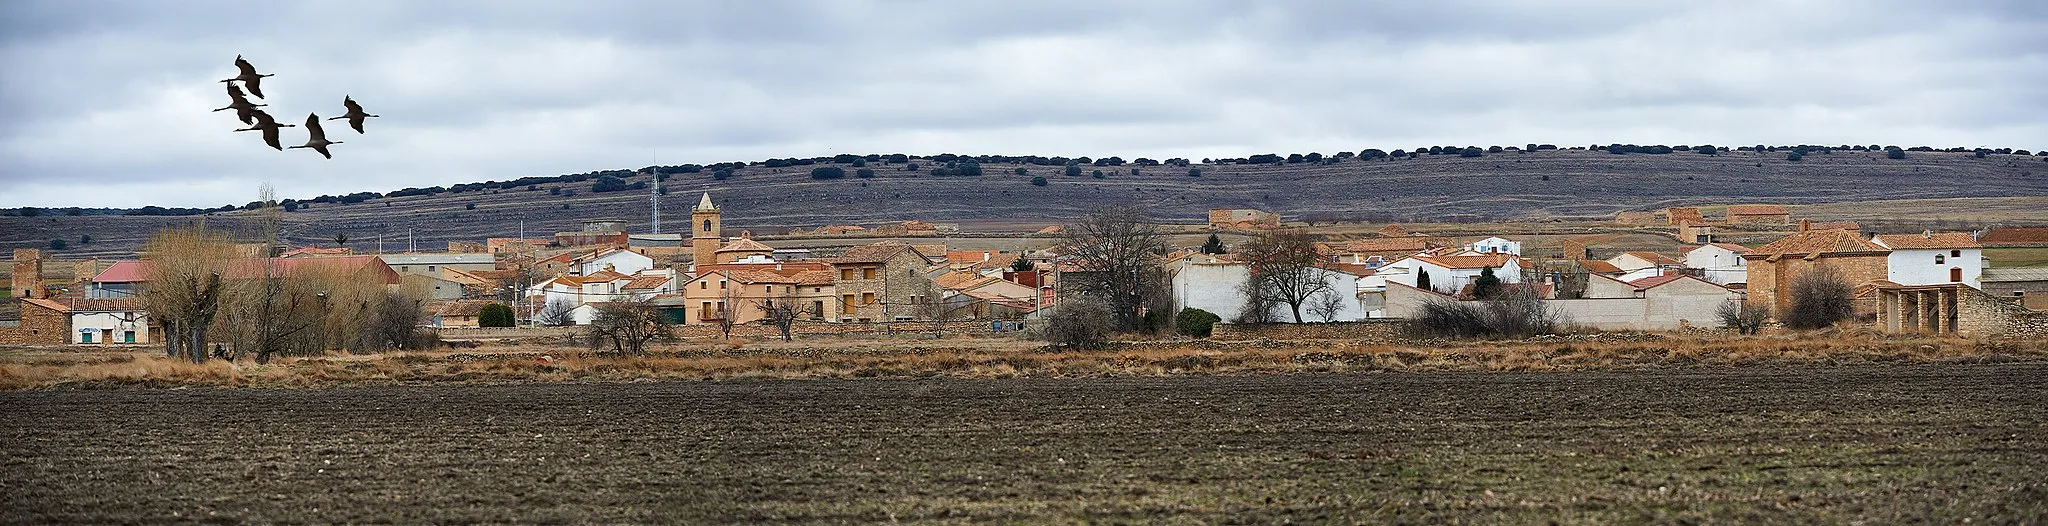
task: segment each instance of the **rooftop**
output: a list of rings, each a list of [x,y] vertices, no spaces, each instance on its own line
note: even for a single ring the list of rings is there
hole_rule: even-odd
[[[1877,243],[1894,250],[1977,248],[1981,246],[1969,233],[1959,232],[1927,232],[1920,234],[1882,234],[1874,236]]]

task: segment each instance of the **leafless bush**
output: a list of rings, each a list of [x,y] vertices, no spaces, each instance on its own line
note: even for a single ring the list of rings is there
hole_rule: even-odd
[[[1717,310],[1716,315],[1724,327],[1737,329],[1741,334],[1757,334],[1769,316],[1769,309],[1761,304],[1753,304],[1737,301],[1730,301],[1720,306]]]
[[[1529,286],[1509,287],[1491,300],[1477,301],[1458,301],[1446,298],[1433,299],[1422,306],[1420,312],[1407,324],[1407,329],[1413,336],[1466,338],[1483,337],[1502,337],[1517,338],[1558,332],[1564,324],[1557,313]]]
[[[1345,298],[1333,289],[1325,290],[1310,300],[1306,308],[1310,313],[1327,323],[1336,321],[1345,305]]]
[[[614,352],[629,354],[645,354],[647,342],[658,340],[666,341],[674,338],[673,331],[658,309],[645,299],[630,299],[607,302],[597,305],[595,315],[588,327],[587,338],[590,348],[597,349],[609,344]]]
[[[1819,265],[1793,279],[1790,289],[1790,306],[1779,318],[1787,327],[1795,329],[1816,329],[1830,326],[1853,315],[1853,290],[1839,270],[1829,265]]]
[[[1072,349],[1097,348],[1107,343],[1116,326],[1107,303],[1092,297],[1082,296],[1065,300],[1053,307],[1040,338],[1059,346]]]

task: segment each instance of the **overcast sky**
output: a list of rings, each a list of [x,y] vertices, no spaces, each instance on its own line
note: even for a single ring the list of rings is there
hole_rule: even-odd
[[[786,2],[765,1],[397,2],[7,1],[0,8],[0,206],[216,206],[253,200],[262,181],[295,198],[618,168],[849,153],[937,153],[1195,158],[1461,144],[1874,144],[2048,148],[2048,2],[1885,1],[1329,2],[1078,1]],[[329,122],[335,158],[267,148],[221,107],[237,53],[264,71],[267,109],[285,123],[341,114],[343,95],[352,95],[374,114],[365,136]],[[286,129],[285,144],[304,142],[303,129]]]

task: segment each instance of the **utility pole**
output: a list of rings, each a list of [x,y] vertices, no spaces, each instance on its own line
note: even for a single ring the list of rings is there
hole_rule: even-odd
[[[654,157],[654,163],[650,175],[652,182],[650,195],[651,209],[652,213],[650,234],[660,234],[660,190],[661,180],[658,153]]]

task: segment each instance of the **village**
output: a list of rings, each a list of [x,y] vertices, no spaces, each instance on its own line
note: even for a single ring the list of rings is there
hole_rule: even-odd
[[[2048,268],[1998,266],[1998,251],[2048,248],[2048,228],[1996,228],[1967,232],[1865,232],[1855,223],[1793,219],[1782,205],[1754,204],[1618,213],[1609,226],[1668,236],[1677,249],[1654,251],[1607,246],[1618,234],[1570,236],[1451,235],[1411,232],[1396,224],[1313,243],[1314,264],[1301,269],[1311,286],[1292,303],[1246,301],[1255,265],[1222,239],[1247,242],[1264,232],[1304,230],[1271,211],[1212,209],[1206,224],[1182,229],[1208,238],[1151,258],[1167,300],[1145,308],[1209,313],[1225,325],[1291,324],[1296,337],[1355,334],[1359,325],[1405,321],[1433,302],[1485,301],[1492,287],[1519,290],[1542,299],[1566,324],[1583,331],[1672,331],[1723,327],[1726,305],[1751,305],[1778,314],[1790,307],[1794,278],[1819,267],[1834,267],[1854,290],[1856,320],[1884,332],[1983,336],[2039,334],[2048,323]],[[684,337],[792,334],[1004,333],[1024,330],[1081,289],[1070,285],[1101,271],[1071,252],[1057,225],[1020,238],[1040,248],[970,249],[947,245],[958,226],[912,220],[870,227],[842,225],[792,230],[783,239],[841,238],[852,245],[828,252],[799,247],[778,248],[748,232],[725,229],[720,208],[707,192],[690,211],[689,234],[628,234],[626,221],[586,220],[584,229],[543,238],[496,238],[448,243],[447,251],[363,254],[346,247],[241,245],[242,257],[286,274],[302,269],[343,269],[421,301],[423,325],[449,336],[468,329],[588,326],[606,306],[629,302],[655,310]],[[164,336],[137,295],[150,284],[148,260],[47,261],[36,248],[14,251],[10,305],[0,309],[0,343],[24,345],[150,345]],[[71,282],[45,283],[46,267],[71,267]],[[493,307],[512,313],[494,319]]]

